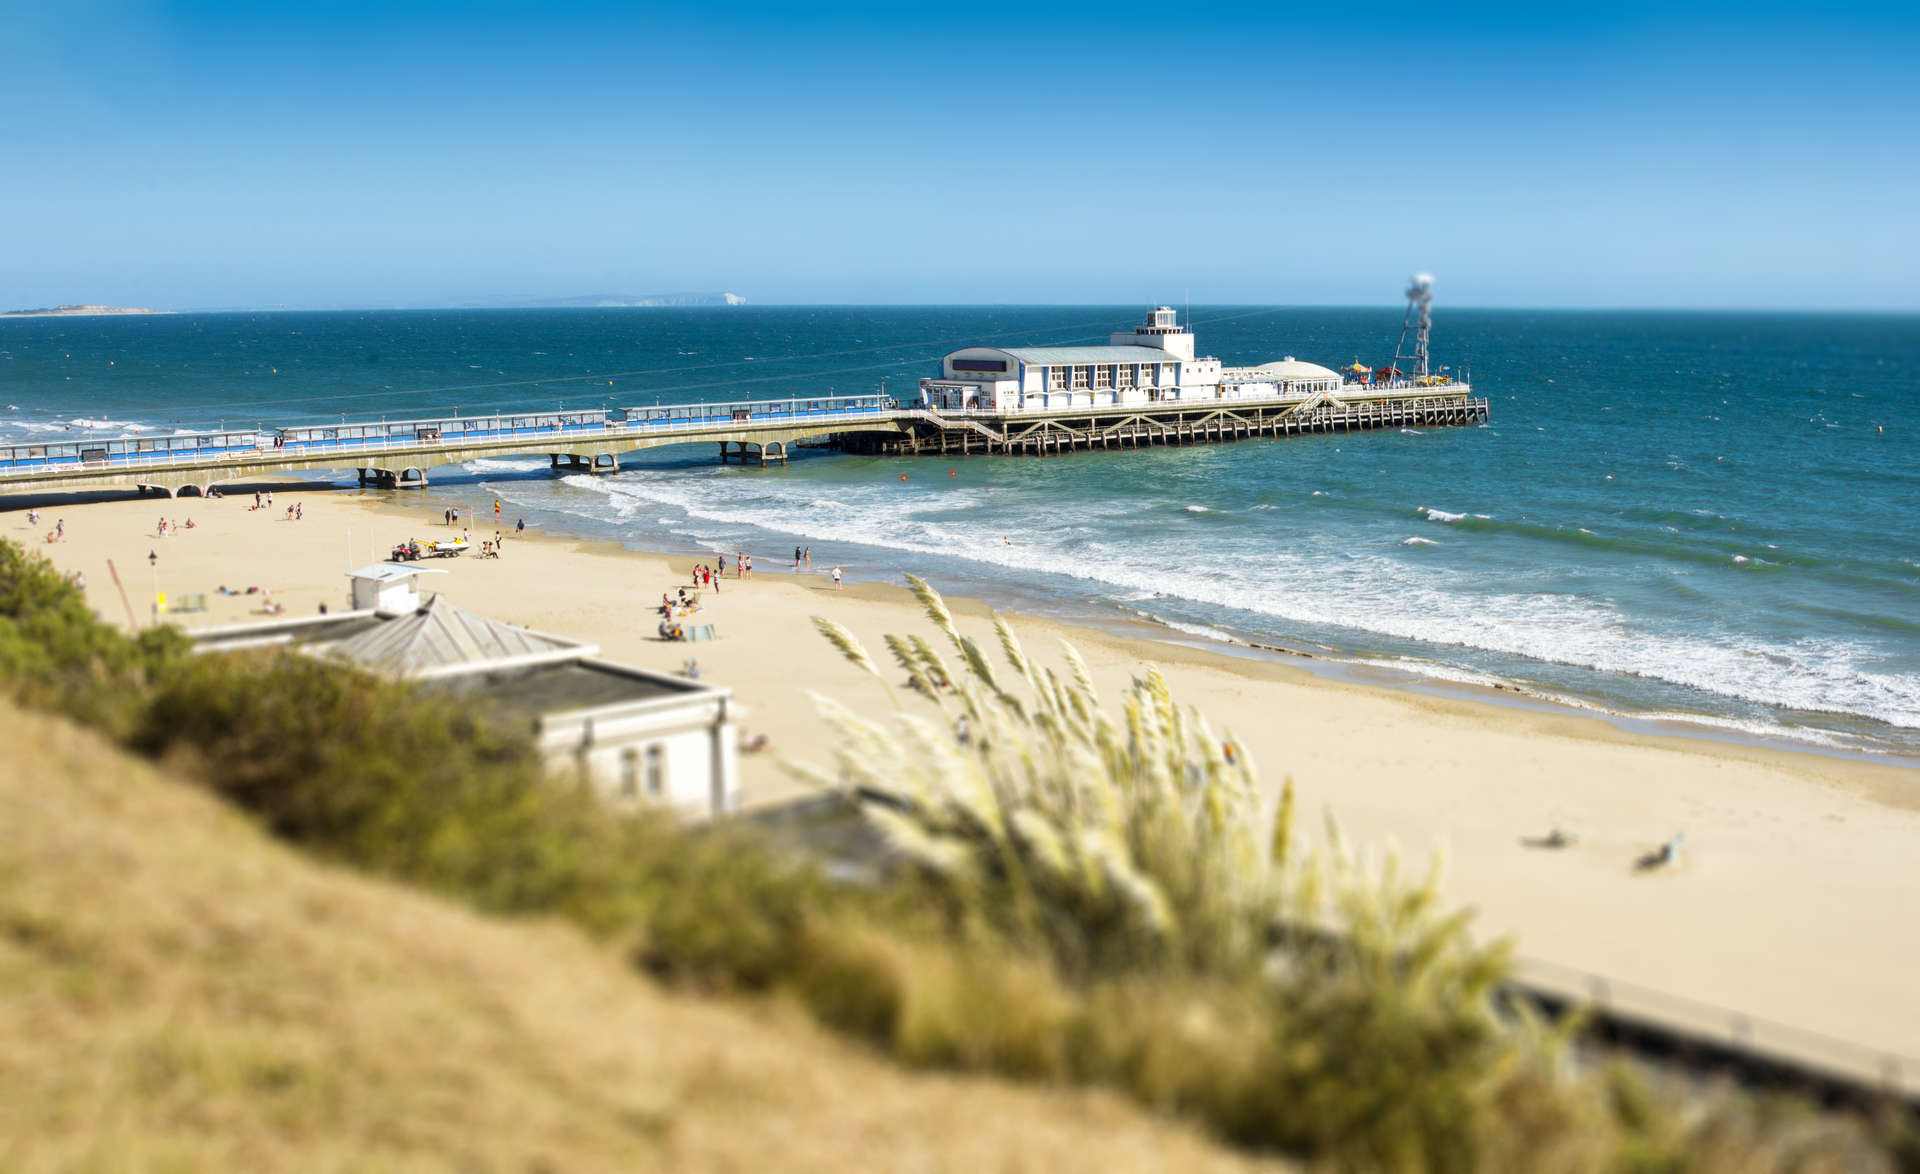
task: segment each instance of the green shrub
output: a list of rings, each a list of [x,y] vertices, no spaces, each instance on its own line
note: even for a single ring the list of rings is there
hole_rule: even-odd
[[[643,842],[669,834],[647,819],[610,819],[584,788],[556,781],[544,773],[527,729],[447,696],[288,652],[201,656],[175,668],[158,687],[130,741],[138,750],[174,763],[259,819],[274,833],[357,865],[459,895],[486,910],[560,912],[603,934],[634,923],[648,903]]]
[[[17,701],[34,707],[61,712],[118,737],[138,715],[149,683],[188,656],[186,638],[172,627],[150,628],[132,637],[98,620],[80,591],[67,582],[45,557],[8,540],[0,542],[0,678]]]

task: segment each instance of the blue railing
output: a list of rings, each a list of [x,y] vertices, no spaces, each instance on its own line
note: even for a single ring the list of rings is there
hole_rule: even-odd
[[[896,403],[882,394],[601,409],[577,412],[547,411],[396,421],[344,421],[340,424],[295,426],[265,432],[213,433],[199,436],[137,437],[0,446],[0,475],[202,463],[258,457],[369,454],[402,450],[432,450],[544,437],[607,439],[713,428],[887,418]]]

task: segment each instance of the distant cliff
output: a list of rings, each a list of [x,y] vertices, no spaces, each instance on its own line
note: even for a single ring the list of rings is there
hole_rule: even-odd
[[[66,304],[54,307],[19,310],[0,313],[0,317],[59,316],[129,315],[161,314],[173,312],[146,308],[133,308],[91,304]]]

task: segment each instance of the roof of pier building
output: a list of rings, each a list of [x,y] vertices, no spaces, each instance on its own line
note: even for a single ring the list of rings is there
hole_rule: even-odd
[[[983,354],[1004,355],[1028,366],[1094,365],[1099,364],[1169,363],[1182,361],[1179,356],[1154,347],[1133,346],[1094,345],[1071,347],[1002,348],[975,347],[952,353],[947,358],[976,356]]]
[[[1274,381],[1331,379],[1338,380],[1342,377],[1336,372],[1320,365],[1288,357],[1256,366],[1230,368],[1222,375],[1253,380],[1270,380]]]

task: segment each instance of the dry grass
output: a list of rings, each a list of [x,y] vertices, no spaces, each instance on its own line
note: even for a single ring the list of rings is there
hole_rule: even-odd
[[[1249,1169],[1257,1166],[1107,1096],[1008,1086],[982,1079],[909,1074],[827,1037],[779,1003],[734,1004],[665,993],[608,952],[561,925],[493,922],[416,893],[302,860],[198,789],[174,782],[56,719],[0,707],[0,743],[8,747],[0,782],[0,1169],[476,1169]]]

